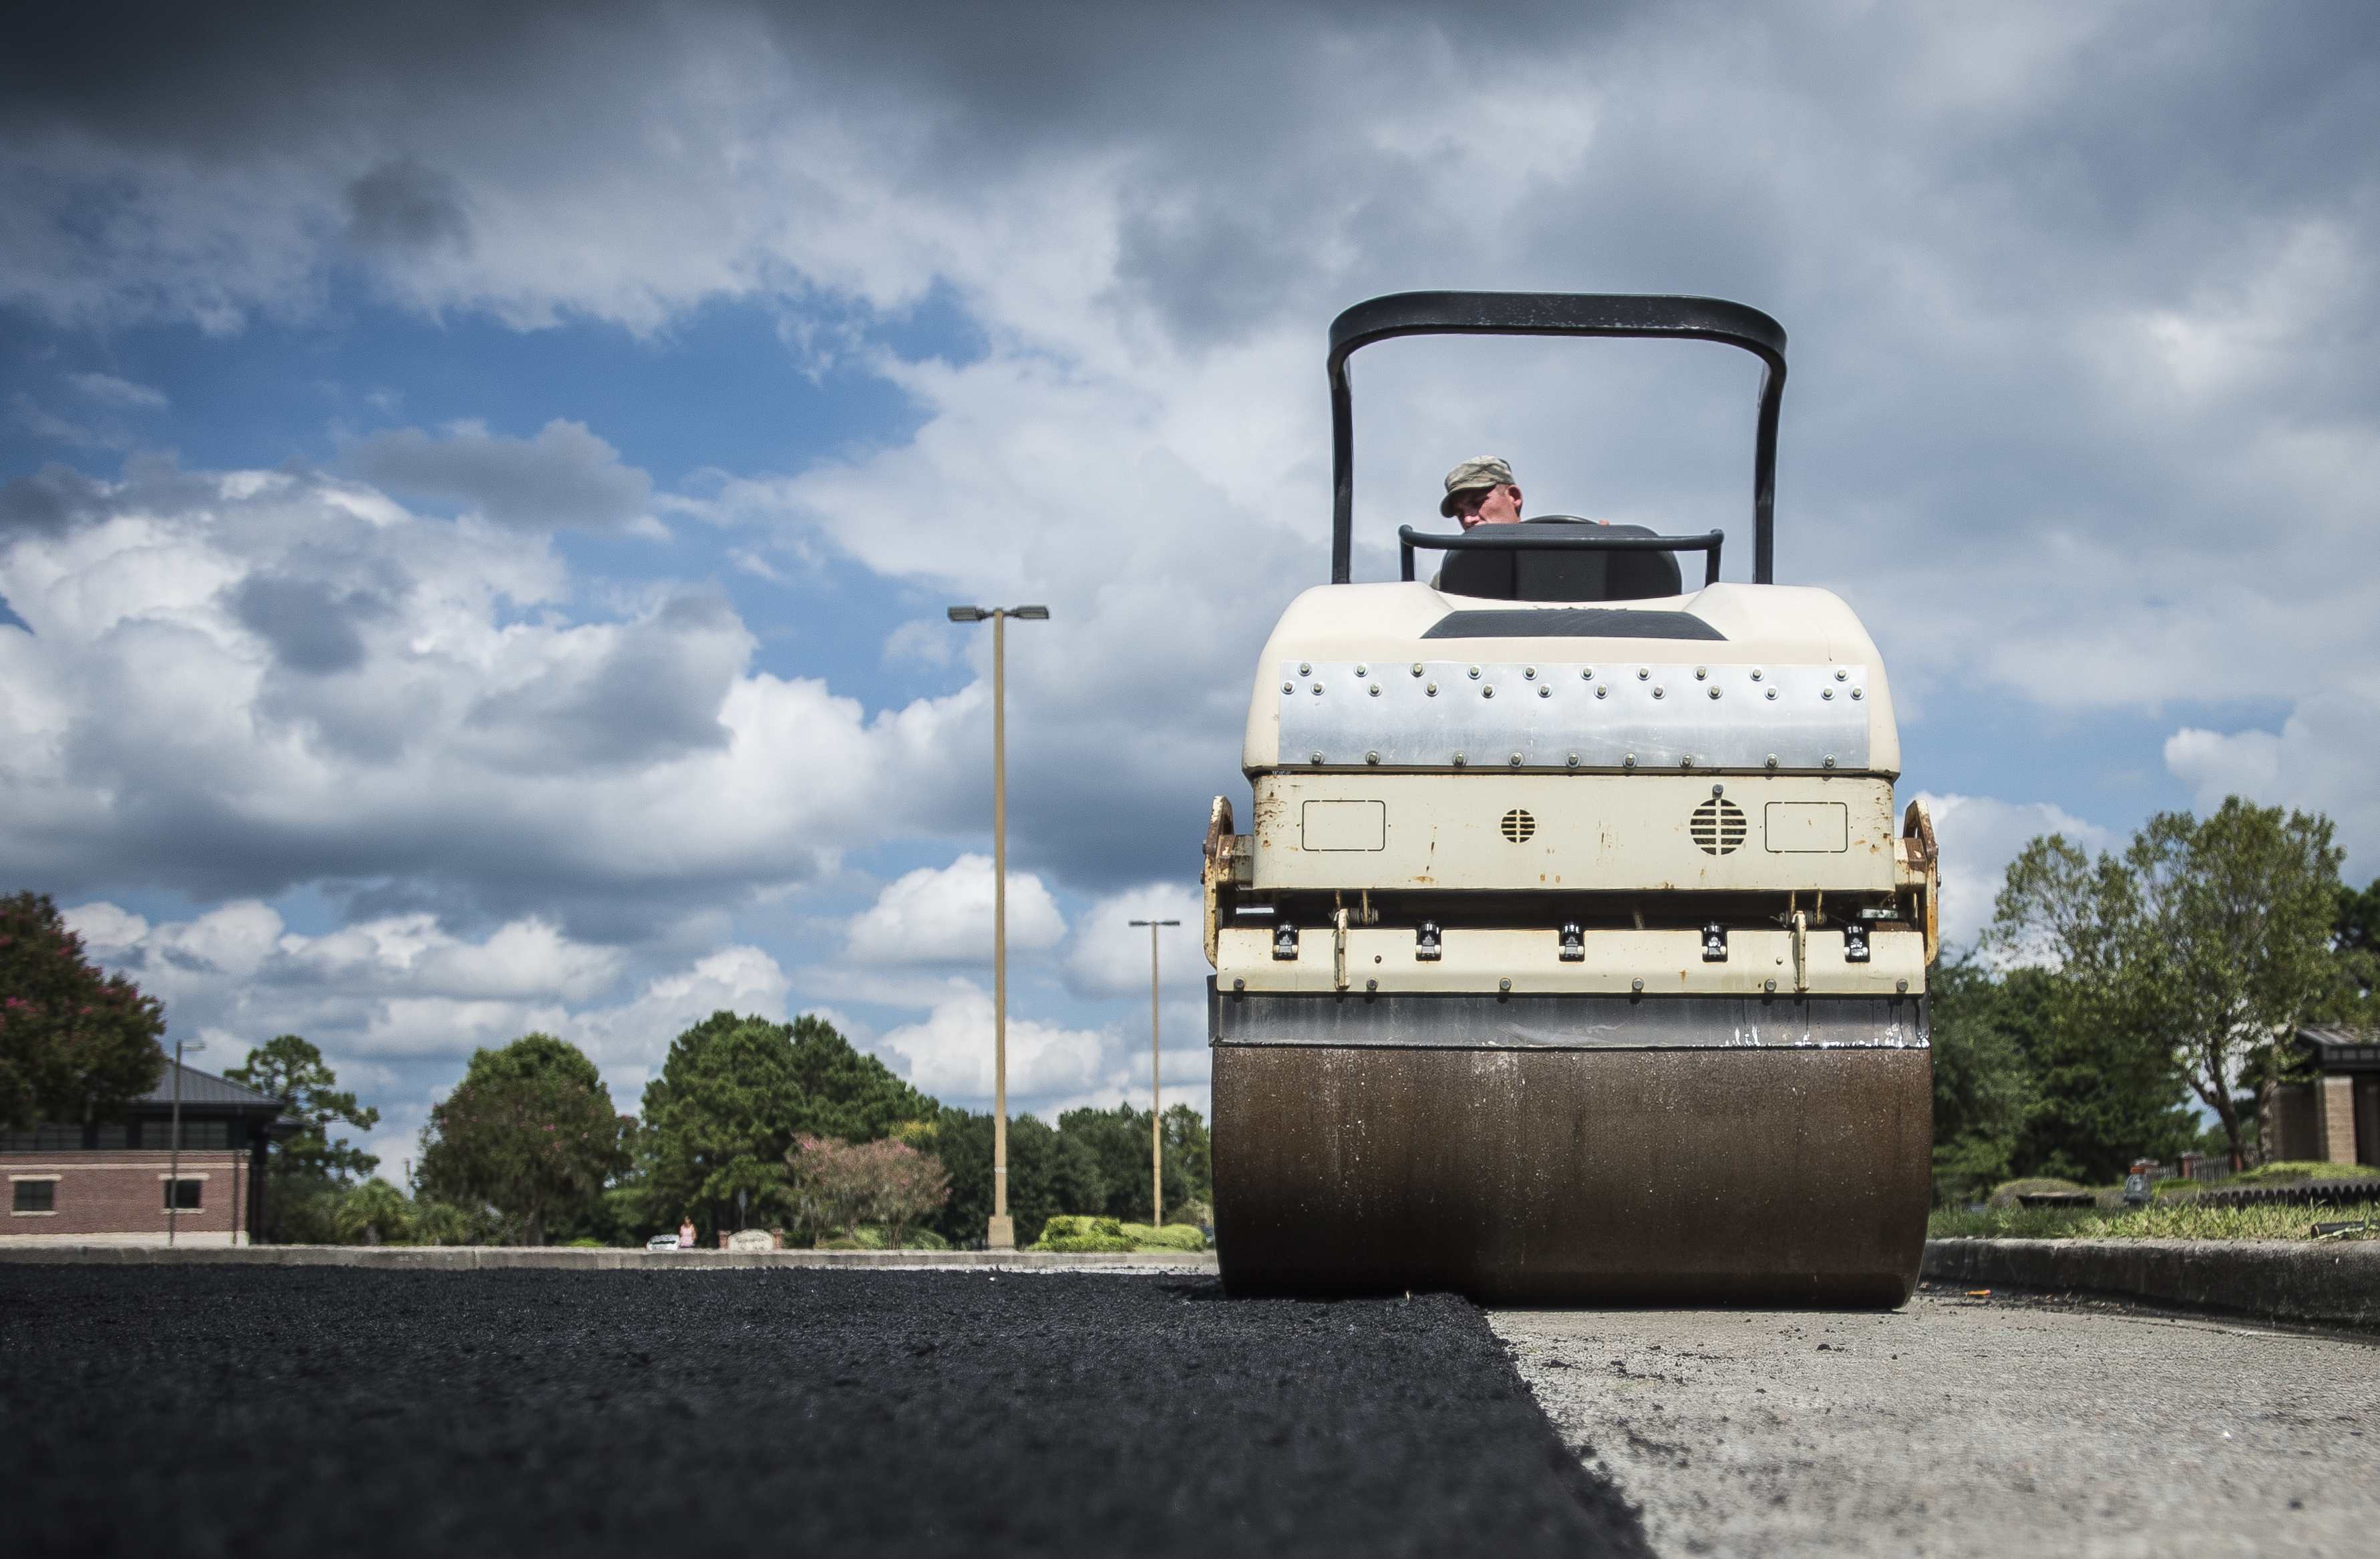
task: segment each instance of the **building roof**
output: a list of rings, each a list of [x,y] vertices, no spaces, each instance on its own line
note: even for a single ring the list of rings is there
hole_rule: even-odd
[[[2300,1041],[2312,1051],[2317,1066],[2325,1072],[2380,1071],[2380,1032],[2333,1026],[2304,1026],[2297,1030]]]
[[[133,1107],[171,1107],[176,1098],[174,1074],[177,1066],[181,1074],[179,1098],[185,1110],[195,1106],[279,1114],[282,1102],[271,1096],[168,1059],[156,1087],[128,1102]]]

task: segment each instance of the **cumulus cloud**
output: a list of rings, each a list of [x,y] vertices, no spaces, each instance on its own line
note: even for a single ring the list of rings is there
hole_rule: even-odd
[[[347,465],[365,480],[397,492],[460,501],[471,511],[499,524],[534,531],[567,527],[601,530],[627,528],[647,516],[652,483],[646,471],[621,464],[618,451],[582,423],[555,419],[529,440],[495,435],[478,422],[460,422],[437,438],[412,428],[373,434],[347,451]]]
[[[815,680],[751,672],[749,635],[716,591],[657,585],[620,615],[573,617],[565,572],[546,542],[498,527],[416,517],[373,489],[309,472],[190,473],[152,463],[114,484],[60,478],[10,487],[24,522],[0,537],[0,591],[32,632],[0,634],[1,802],[16,824],[0,836],[0,871],[71,892],[79,884],[144,882],[209,897],[273,895],[300,882],[380,880],[432,883],[502,919],[534,909],[579,934],[645,936],[679,915],[811,877],[843,852],[946,816],[955,783],[938,755],[979,704],[974,690],[871,715]]]
[[[1154,883],[1099,899],[1079,919],[1065,965],[1068,982],[1078,993],[1101,996],[1148,995],[1150,975],[1150,929],[1128,924],[1133,920],[1178,920],[1179,926],[1157,928],[1159,969],[1163,988],[1181,999],[1201,990],[1209,969],[1203,956],[1203,893],[1194,883]],[[1204,1033],[1203,1012],[1194,1031]]]
[[[2265,806],[2280,805],[2327,814],[2338,825],[2338,841],[2349,853],[2348,873],[2361,876],[2380,869],[2380,796],[2371,777],[2372,732],[2380,726],[2380,699],[2362,692],[2343,692],[2315,696],[2300,702],[2277,734],[2253,727],[2229,734],[2185,726],[2165,743],[2168,770],[2192,788],[2194,806],[2203,816],[2234,794]]]
[[[964,853],[947,868],[915,870],[884,887],[872,906],[851,920],[846,932],[846,956],[857,964],[877,966],[913,966],[956,963],[990,964],[994,929],[994,875],[990,857]],[[1007,941],[1012,955],[1038,953],[1056,944],[1065,934],[1065,923],[1053,897],[1038,876],[1011,872],[1007,883]]]
[[[2046,802],[2013,803],[1991,798],[1919,792],[1932,813],[1940,856],[1941,891],[1940,932],[1945,949],[1972,944],[1992,920],[1994,902],[2005,882],[2006,868],[2033,838],[2056,834],[2092,854],[2121,846],[2123,842],[2105,828],[2075,817]]]
[[[170,403],[166,395],[151,387],[101,372],[79,372],[68,375],[68,382],[84,396],[103,406],[126,409],[155,409],[166,408]]]
[[[981,1103],[994,1093],[994,1012],[990,993],[971,981],[953,978],[941,990],[927,1018],[893,1029],[881,1037],[880,1046],[904,1057],[911,1084],[949,1102]],[[1037,1100],[1071,1102],[1089,1097],[1111,1080],[1110,1040],[1099,1031],[1066,1029],[1011,1013],[1007,1025],[1007,1079],[1012,1110],[1022,1112]]]

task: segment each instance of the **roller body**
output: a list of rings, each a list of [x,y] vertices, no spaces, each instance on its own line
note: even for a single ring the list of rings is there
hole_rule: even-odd
[[[1403,333],[1680,335],[1742,347],[1764,361],[1754,584],[1719,583],[1718,534],[1659,539],[1556,519],[1434,537],[1405,530],[1406,579],[1308,590],[1285,612],[1257,662],[1241,763],[1251,787],[1246,834],[1218,798],[1205,849],[1217,1236],[1222,1277],[1233,1292],[1342,1294],[1451,1287],[1492,1301],[1899,1305],[1915,1285],[1930,1199],[1932,1086],[1925,983],[1937,947],[1935,839],[1921,803],[1895,815],[1900,756],[1888,679],[1865,627],[1830,592],[1769,582],[1769,481],[1784,335],[1766,315],[1706,300],[1414,296],[1357,306],[1332,329],[1339,581],[1349,579],[1348,351]],[[1664,541],[1708,554],[1704,588],[1686,592],[1673,565],[1628,574],[1678,593],[1623,599],[1600,548],[1654,556]],[[1418,582],[1413,551],[1445,551],[1442,581]]]

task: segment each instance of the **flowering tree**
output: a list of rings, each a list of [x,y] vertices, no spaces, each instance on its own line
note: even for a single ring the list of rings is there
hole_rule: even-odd
[[[805,1134],[797,1138],[786,1159],[796,1221],[804,1226],[839,1228],[850,1235],[862,1222],[884,1225],[892,1248],[900,1248],[905,1229],[941,1207],[949,1199],[951,1181],[939,1161],[896,1139],[887,1139],[853,1145]]]
[[[81,940],[67,928],[49,895],[20,893],[0,899],[0,1125],[21,1128],[47,1120],[76,1124],[114,1110],[154,1087],[164,1070],[162,1005],[120,975],[105,975],[84,957]]]
[[[628,1165],[627,1138],[634,1122],[615,1113],[595,1066],[577,1048],[549,1035],[531,1034],[499,1051],[476,1051],[465,1079],[431,1113],[424,1136],[420,1185],[431,1196],[492,1207],[506,1219],[516,1244],[541,1244],[546,1214],[594,1200],[609,1177]]]

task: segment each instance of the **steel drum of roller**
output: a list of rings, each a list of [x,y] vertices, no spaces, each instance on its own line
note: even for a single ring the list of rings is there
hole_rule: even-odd
[[[1829,591],[1773,584],[1771,499],[1785,334],[1757,311],[1710,299],[1437,293],[1380,298],[1342,313],[1330,333],[1336,502],[1332,581],[1293,602],[1260,654],[1242,756],[1253,798],[1245,834],[1227,798],[1215,801],[1205,850],[1217,1238],[1222,1277],[1232,1293],[1333,1295],[1442,1287],[1497,1301],[1897,1306],[1915,1285],[1930,1194],[1932,1118],[1925,977],[1937,951],[1937,857],[1922,802],[1895,814],[1900,753],[1885,671],[1863,624]],[[1436,535],[1402,529],[1402,580],[1353,584],[1350,353],[1393,335],[1447,333],[1672,336],[1739,346],[1764,362],[1755,455],[1753,583],[1721,582],[1722,532],[1673,538],[1558,517]],[[1703,582],[1688,591],[1677,554],[1702,555]],[[1435,578],[1415,580],[1415,554],[1439,554]]]

